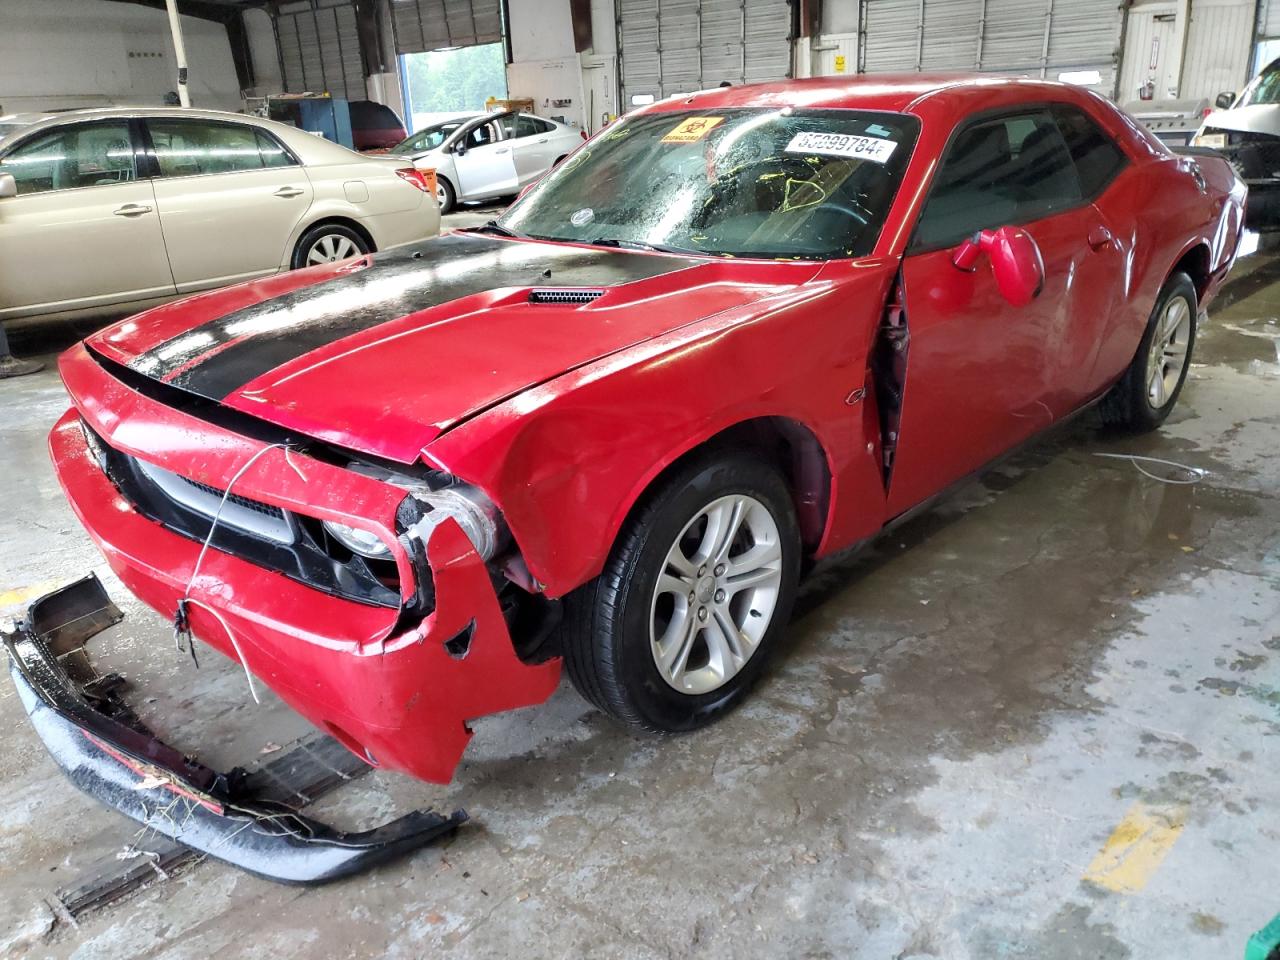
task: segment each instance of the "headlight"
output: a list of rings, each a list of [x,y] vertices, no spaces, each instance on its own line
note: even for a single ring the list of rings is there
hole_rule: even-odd
[[[409,476],[378,466],[354,462],[348,464],[348,469],[404,489],[410,494],[402,503],[397,518],[402,536],[414,536],[425,545],[436,527],[449,517],[456,521],[484,561],[492,559],[504,545],[508,534],[497,507],[479,488],[436,474],[451,485],[434,489],[418,477]],[[341,524],[326,521],[323,526],[347,548],[365,557],[387,559],[392,557],[390,549],[376,535]]]
[[[1217,149],[1225,149],[1226,145],[1226,135],[1222,133],[1204,133],[1195,136],[1192,140],[1192,146],[1203,147]]]
[[[354,553],[372,559],[392,559],[392,552],[385,542],[373,532],[353,527],[332,521],[323,521],[323,528],[339,542]]]
[[[451,518],[457,522],[483,560],[488,561],[496,554],[501,544],[504,532],[497,507],[478,489],[465,485],[433,491],[419,487],[411,491],[413,498],[429,509],[407,529],[406,533],[417,536],[425,545],[436,527],[446,519]]]

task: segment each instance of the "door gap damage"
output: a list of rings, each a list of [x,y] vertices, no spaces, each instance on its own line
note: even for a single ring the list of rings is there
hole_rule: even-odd
[[[908,329],[902,277],[900,272],[892,282],[870,357],[871,376],[875,391],[879,423],[882,477],[885,489],[889,488],[898,438],[907,367],[910,334]]]

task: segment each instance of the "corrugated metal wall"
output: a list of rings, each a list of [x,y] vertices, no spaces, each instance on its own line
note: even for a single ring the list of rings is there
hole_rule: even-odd
[[[861,72],[881,72],[919,69],[920,37],[920,14],[923,6],[920,0],[876,0],[863,4],[862,35],[859,66]]]
[[[972,70],[980,65],[982,54],[982,37],[987,4],[984,0],[933,0],[928,5],[923,23],[921,70]]]
[[[1108,93],[1114,88],[1124,14],[1121,0],[860,0],[861,18],[860,70],[867,72],[979,69],[988,72],[1014,72],[1056,78],[1058,73],[1097,70],[1102,80],[1093,86]]]
[[[367,95],[364,77],[363,61],[357,32],[355,12],[350,0],[301,0],[297,2],[281,4],[275,19],[282,72],[282,83],[285,93],[326,92],[347,99],[365,99]]]
[[[1193,0],[1179,95],[1183,98],[1207,98],[1211,103],[1219,93],[1238,91],[1248,79],[1256,8],[1253,0]]]
[[[722,80],[736,84],[780,79],[789,75],[791,50],[791,14],[788,0],[618,0],[618,30],[624,110],[630,107],[634,95],[649,95],[658,98],[718,85]]]

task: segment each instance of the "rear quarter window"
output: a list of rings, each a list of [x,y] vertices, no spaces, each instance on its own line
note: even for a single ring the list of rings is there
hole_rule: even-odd
[[[1083,196],[1090,199],[1100,195],[1128,162],[1124,153],[1083,110],[1070,106],[1054,105],[1052,112],[1077,171]]]

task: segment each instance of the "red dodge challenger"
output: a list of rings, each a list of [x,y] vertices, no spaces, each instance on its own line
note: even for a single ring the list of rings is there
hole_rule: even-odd
[[[51,432],[52,461],[72,506],[120,579],[147,604],[222,653],[367,762],[435,782],[449,781],[477,717],[545,701],[565,668],[581,695],[618,720],[646,730],[685,731],[713,721],[743,699],[782,639],[805,561],[863,541],[1016,445],[1094,402],[1109,424],[1153,430],[1178,401],[1202,312],[1233,265],[1246,189],[1222,159],[1175,156],[1124,113],[1085,89],[1045,81],[916,76],[813,79],[701,92],[636,111],[588,141],[495,221],[389,254],[374,254],[197,296],[129,318],[67,351],[60,368],[73,405]],[[9,640],[15,679],[40,734],[77,783],[159,830],[276,879],[307,881],[342,875],[454,826],[464,815],[410,818],[353,836],[245,797],[236,782],[161,744],[93,675],[67,667],[87,633],[118,616],[91,578],[40,602]],[[166,794],[186,798],[192,815],[163,822],[149,813]]]

